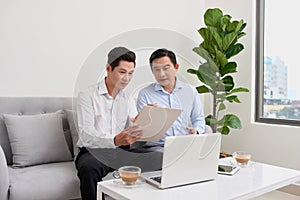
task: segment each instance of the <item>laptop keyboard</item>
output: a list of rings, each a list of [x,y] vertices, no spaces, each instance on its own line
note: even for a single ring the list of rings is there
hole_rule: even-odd
[[[151,177],[149,178],[159,183],[161,183],[161,176],[156,176],[158,177]]]

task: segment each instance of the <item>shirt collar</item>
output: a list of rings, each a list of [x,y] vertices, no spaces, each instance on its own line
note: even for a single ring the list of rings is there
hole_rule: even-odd
[[[98,93],[101,94],[108,94],[108,92],[105,82],[106,77],[102,79],[98,84]]]
[[[105,81],[106,77],[102,79],[98,84],[98,94],[103,95],[107,94],[108,95],[109,95],[106,84],[105,85]],[[125,95],[123,90],[120,90],[118,94],[117,95],[118,97],[119,95],[123,97]]]
[[[183,83],[176,77],[175,76],[176,81],[174,90],[172,91],[176,91],[183,88]],[[165,91],[161,85],[157,82],[156,81],[154,87],[155,91],[161,91],[159,90],[164,91]]]

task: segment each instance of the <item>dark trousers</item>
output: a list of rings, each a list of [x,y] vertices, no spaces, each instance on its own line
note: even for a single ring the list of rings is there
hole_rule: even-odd
[[[148,149],[130,150],[128,148],[106,149],[92,149],[80,148],[79,154],[76,158],[75,162],[78,172],[77,174],[80,180],[80,188],[81,192],[82,200],[96,200],[97,196],[97,182],[102,181],[102,178],[105,177],[108,173],[113,171],[118,168],[125,165],[133,165],[141,167],[143,172],[157,170],[161,169],[162,163],[162,152],[149,152]],[[102,197],[104,200],[104,196],[102,193]]]
[[[97,182],[102,181],[103,176],[104,177],[110,172],[114,171],[114,169],[105,165],[101,162],[93,155],[87,150],[84,148],[80,148],[80,151],[77,157],[75,162],[77,170],[78,170],[78,174],[77,174],[80,180],[80,188],[81,192],[82,200],[96,200],[97,198]],[[104,195],[102,193],[102,199],[104,199]]]

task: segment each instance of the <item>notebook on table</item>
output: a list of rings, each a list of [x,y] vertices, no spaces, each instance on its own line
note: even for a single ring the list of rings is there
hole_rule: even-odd
[[[165,141],[163,153],[163,163],[161,171],[146,172],[141,174],[141,177],[145,179],[149,183],[154,185],[161,189],[206,181],[213,180],[217,177],[219,157],[221,141],[221,134],[217,133],[212,134],[191,135],[177,136],[169,136],[165,138]]]

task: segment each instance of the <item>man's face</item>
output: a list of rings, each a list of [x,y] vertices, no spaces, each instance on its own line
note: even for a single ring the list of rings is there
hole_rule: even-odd
[[[179,66],[178,64],[175,65],[173,64],[168,56],[165,56],[160,58],[152,60],[152,71],[155,78],[158,83],[165,89],[170,88],[168,89],[173,89],[175,84],[175,76],[178,70]]]
[[[118,90],[123,89],[127,86],[132,78],[134,70],[134,63],[132,62],[124,61],[120,61],[118,66],[115,67],[113,71],[110,65],[107,66],[107,76],[108,80],[114,87],[114,89]]]

